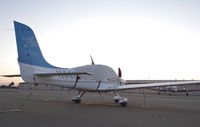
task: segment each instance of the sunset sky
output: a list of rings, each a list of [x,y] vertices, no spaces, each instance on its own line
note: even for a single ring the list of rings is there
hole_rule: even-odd
[[[91,64],[90,57],[91,54],[96,64],[102,64],[110,66],[116,71],[119,66],[122,71],[124,79],[200,79],[200,0],[0,0],[0,75],[9,74],[19,74],[19,69],[17,61],[17,51],[16,44],[13,21],[17,21],[25,24],[31,27],[35,33],[41,49],[46,60],[53,65],[68,68]],[[22,81],[16,78],[12,79],[4,78],[0,77],[0,84],[12,81]]]

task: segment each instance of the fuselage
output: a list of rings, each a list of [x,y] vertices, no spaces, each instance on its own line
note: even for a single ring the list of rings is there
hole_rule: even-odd
[[[20,65],[20,69],[22,76],[23,80],[30,83],[39,84],[50,84],[55,85],[72,88],[88,91],[104,91],[110,89],[116,89],[121,83],[121,78],[119,78],[113,69],[107,66],[103,65],[88,65],[72,68],[71,69],[65,68],[48,68],[42,67],[26,64],[19,63]],[[50,76],[38,76],[33,74],[44,73],[71,73],[73,72],[88,72],[92,74],[93,75],[68,75]],[[77,76],[79,77],[77,80]]]

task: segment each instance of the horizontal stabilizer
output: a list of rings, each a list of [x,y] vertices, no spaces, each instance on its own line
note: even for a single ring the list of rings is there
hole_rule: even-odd
[[[35,73],[35,75],[45,77],[54,76],[58,76],[71,75],[92,75],[92,73],[86,72],[68,72],[64,73]]]
[[[20,74],[17,74],[13,75],[0,75],[3,77],[21,77],[21,75]]]

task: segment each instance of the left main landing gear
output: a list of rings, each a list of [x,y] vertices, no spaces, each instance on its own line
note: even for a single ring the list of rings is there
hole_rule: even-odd
[[[118,92],[117,94],[114,98],[114,100],[115,102],[120,104],[121,106],[126,107],[128,103],[128,99],[124,97],[121,97]]]
[[[78,95],[71,98],[71,101],[76,103],[80,103],[81,101],[81,97],[86,93],[82,91],[79,91]]]

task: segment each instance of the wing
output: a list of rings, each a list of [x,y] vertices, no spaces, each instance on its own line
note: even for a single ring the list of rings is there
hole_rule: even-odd
[[[178,82],[180,81],[172,82],[167,82],[155,83],[141,84],[126,85],[123,85],[119,86],[119,90],[124,90],[133,89],[146,88],[155,87],[170,86],[177,85],[175,86],[181,85],[185,85],[196,84],[200,84],[200,81],[196,80],[194,81],[182,81]]]
[[[35,73],[36,76],[47,77],[54,76],[58,76],[71,75],[92,75],[92,73],[86,72],[68,72],[64,73]]]
[[[195,81],[193,80],[125,80],[127,85],[130,84],[141,84],[154,83],[168,82],[180,82],[191,81]]]

